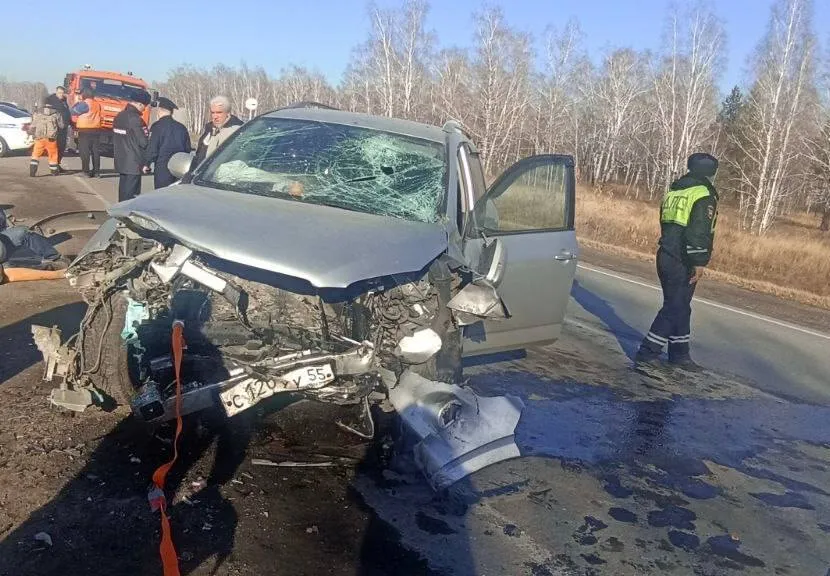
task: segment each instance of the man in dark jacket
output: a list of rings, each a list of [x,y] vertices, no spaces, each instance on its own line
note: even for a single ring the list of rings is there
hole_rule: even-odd
[[[222,95],[213,97],[209,103],[211,120],[205,127],[199,139],[195,156],[191,164],[191,169],[195,169],[203,161],[208,157],[244,123],[239,118],[232,114],[230,100]]]
[[[57,138],[58,156],[58,165],[59,171],[62,171],[60,164],[65,154],[68,137],[68,132],[71,125],[71,113],[67,104],[65,88],[62,86],[58,86],[53,94],[48,96],[47,101],[52,107],[63,119],[63,128],[59,129]]]
[[[148,144],[148,129],[141,114],[151,101],[149,93],[142,91],[135,94],[132,101],[116,116],[113,122],[113,140],[115,169],[119,174],[118,202],[134,198],[141,193],[141,177],[145,163],[145,157]]]
[[[718,166],[717,158],[705,153],[694,153],[687,160],[688,173],[671,184],[669,191],[664,195],[660,209],[661,235],[656,261],[664,299],[663,304],[640,347],[636,359],[637,364],[649,364],[655,362],[660,356],[664,347],[668,346],[669,362],[681,368],[692,371],[699,371],[700,367],[692,361],[689,353],[691,305],[696,285],[711,257],[718,209],[718,194],[710,180],[715,176]]]
[[[161,96],[158,100],[158,113],[159,117],[151,127],[150,139],[145,158],[145,171],[149,171],[150,164],[154,164],[154,189],[162,188],[172,184],[177,180],[170,172],[168,168],[168,162],[173,155],[179,152],[191,153],[191,146],[190,137],[186,127],[172,117],[173,110],[178,108],[172,101]]]

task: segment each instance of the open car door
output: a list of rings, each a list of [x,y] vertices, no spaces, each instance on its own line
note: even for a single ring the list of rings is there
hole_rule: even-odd
[[[578,248],[574,228],[575,181],[573,157],[565,155],[540,155],[523,159],[506,170],[476,203],[473,218],[467,232],[465,251],[474,260],[486,244],[498,239],[506,253],[506,263],[503,276],[497,290],[510,316],[505,319],[485,320],[464,327],[464,355],[469,356],[520,349],[530,345],[552,342],[559,337],[576,269]],[[481,170],[477,160],[471,168]]]

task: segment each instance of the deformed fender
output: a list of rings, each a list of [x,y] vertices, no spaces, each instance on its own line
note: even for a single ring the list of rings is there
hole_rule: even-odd
[[[65,232],[90,231],[95,231],[108,219],[108,215],[106,211],[98,210],[82,210],[59,213],[52,215],[35,222],[29,226],[30,229],[46,237],[50,237]]]
[[[524,407],[522,400],[514,396],[486,397],[478,396],[469,388],[429,380],[407,369],[401,375],[396,386],[389,390],[389,399],[408,429],[420,439],[414,447],[415,460],[433,489],[440,490],[489,465],[521,455],[514,439],[514,433]]]

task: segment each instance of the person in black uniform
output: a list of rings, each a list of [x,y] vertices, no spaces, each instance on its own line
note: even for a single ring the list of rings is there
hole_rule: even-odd
[[[641,345],[635,360],[636,364],[652,364],[658,360],[664,348],[668,346],[669,363],[692,372],[702,369],[690,357],[690,328],[691,304],[696,286],[711,258],[718,210],[718,194],[711,181],[717,172],[718,162],[712,155],[704,153],[694,153],[687,160],[688,173],[671,184],[669,191],[664,196],[660,207],[661,235],[656,260],[658,274],[663,292],[663,304]]]
[[[172,112],[178,107],[169,99],[161,96],[158,100],[158,111],[159,117],[151,127],[150,138],[145,157],[145,172],[149,172],[150,165],[154,165],[154,189],[166,187],[174,183],[176,179],[169,171],[168,162],[173,155],[179,152],[191,153],[191,146],[190,137],[186,127],[172,117]]]
[[[145,163],[145,156],[148,145],[148,129],[142,117],[143,110],[150,104],[151,100],[149,93],[142,91],[136,91],[131,101],[115,118],[113,122],[113,138],[115,170],[119,173],[118,198],[119,202],[134,198],[141,193],[141,177]]]

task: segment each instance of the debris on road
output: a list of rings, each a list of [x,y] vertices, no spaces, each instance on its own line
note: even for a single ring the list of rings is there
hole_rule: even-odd
[[[407,369],[401,376],[396,387],[390,389],[389,399],[407,427],[420,440],[414,447],[415,460],[434,489],[442,489],[468,475],[494,463],[520,456],[520,452],[512,438],[525,404],[515,396],[483,397],[476,395],[470,388],[431,381]]]
[[[354,463],[349,459],[345,459],[349,461],[339,462],[333,460],[318,462],[309,462],[287,461],[277,462],[266,459],[255,458],[251,460],[252,465],[257,466],[284,467],[328,467],[340,465],[345,465]]]
[[[129,461],[133,464],[139,464],[141,463],[141,459],[137,457],[133,456],[131,456]]]
[[[504,534],[511,537],[519,537],[522,531],[514,524],[506,524],[503,529]]]
[[[317,525],[313,525],[307,528],[306,529],[306,533],[309,534],[318,534],[319,532]]]
[[[48,533],[44,532],[40,532],[34,535],[34,539],[41,542],[45,543],[47,546],[51,547],[53,546],[53,542],[51,537]]]

